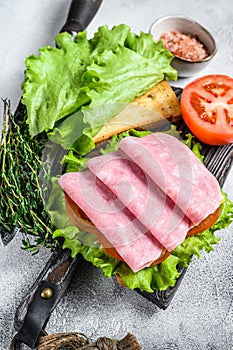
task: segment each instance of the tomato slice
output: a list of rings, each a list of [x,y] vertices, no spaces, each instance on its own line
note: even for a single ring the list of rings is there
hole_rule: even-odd
[[[96,234],[97,237],[100,243],[109,255],[119,260],[124,261],[124,259],[119,255],[117,251],[105,237],[93,224],[85,214],[75,203],[67,194],[65,194],[65,198],[66,208],[67,214],[71,222],[81,230]]]
[[[233,78],[228,76],[218,74],[220,75],[208,75],[197,79],[187,85],[183,90],[180,103],[182,116],[186,124],[192,133],[201,141],[210,145],[221,145],[233,142]]]

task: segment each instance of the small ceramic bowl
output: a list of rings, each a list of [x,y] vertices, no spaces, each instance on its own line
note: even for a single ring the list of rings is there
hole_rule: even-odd
[[[193,60],[183,58],[173,55],[175,56],[171,63],[171,64],[178,72],[178,77],[189,77],[199,72],[206,67],[214,56],[217,50],[215,41],[213,37],[208,30],[193,20],[187,17],[179,15],[174,16],[170,15],[157,19],[151,26],[149,30],[153,37],[155,41],[159,40],[162,34],[170,32],[175,30],[184,34],[188,34],[197,38],[200,43],[204,46],[207,52],[207,57],[202,59],[193,61]]]

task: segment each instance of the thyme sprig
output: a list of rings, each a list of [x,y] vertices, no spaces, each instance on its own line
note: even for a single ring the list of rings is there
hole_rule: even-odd
[[[50,219],[44,207],[44,203],[39,174],[43,174],[44,179],[49,176],[45,165],[40,158],[42,153],[41,140],[31,138],[25,123],[23,127],[16,123],[12,114],[11,114],[9,101],[5,100],[4,103],[3,126],[0,144],[0,225],[6,232],[14,234],[15,230],[20,230],[24,236],[22,240],[23,244],[22,248],[30,251],[33,253],[37,253],[41,247],[45,246],[54,250],[57,243],[52,238],[52,227]]]

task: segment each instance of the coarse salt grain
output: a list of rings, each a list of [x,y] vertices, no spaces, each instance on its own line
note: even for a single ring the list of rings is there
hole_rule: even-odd
[[[194,36],[189,34],[185,34],[175,30],[165,33],[163,33],[159,38],[163,41],[164,47],[173,53],[174,55],[187,60],[194,61],[199,61],[207,57],[208,53],[206,49],[202,43]]]

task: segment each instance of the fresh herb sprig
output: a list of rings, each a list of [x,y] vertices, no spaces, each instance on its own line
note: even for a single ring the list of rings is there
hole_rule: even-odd
[[[56,248],[56,242],[52,237],[52,227],[50,219],[44,207],[44,203],[42,193],[39,174],[43,174],[44,178],[49,175],[45,165],[40,158],[42,152],[41,145],[41,141],[31,138],[27,126],[22,128],[14,120],[14,118],[10,111],[10,105],[9,101],[5,100],[4,105],[3,126],[0,147],[0,225],[6,232],[14,234],[15,230],[20,229],[24,236],[23,241],[23,249],[31,251],[33,253],[37,253],[41,247],[45,246],[53,250]]]

